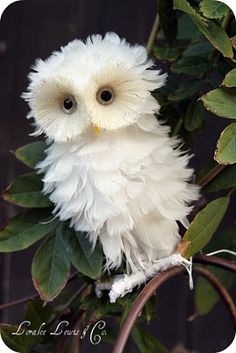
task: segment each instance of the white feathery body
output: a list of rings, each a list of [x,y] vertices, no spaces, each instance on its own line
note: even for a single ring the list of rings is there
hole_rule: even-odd
[[[71,225],[77,230],[89,233],[91,241],[95,243],[98,237],[102,244],[108,267],[119,267],[124,256],[133,271],[148,262],[168,256],[174,251],[179,240],[177,220],[183,221],[191,209],[188,204],[196,198],[197,192],[195,187],[186,182],[192,177],[192,170],[187,168],[189,156],[181,154],[180,150],[175,149],[177,142],[168,136],[168,128],[159,124],[154,116],[147,116],[140,119],[138,123],[119,131],[103,132],[95,137],[93,131],[89,131],[84,135],[79,144],[52,144],[47,151],[47,158],[37,166],[45,173],[44,179],[44,192],[50,194],[50,199],[56,206],[55,211],[59,216],[61,220],[71,219]]]
[[[46,158],[36,167],[43,173],[44,191],[55,205],[54,213],[63,221],[70,220],[70,225],[77,231],[87,232],[92,243],[101,242],[108,269],[121,266],[122,259],[126,260],[128,271],[135,272],[145,267],[147,263],[152,263],[173,253],[180,239],[177,221],[184,222],[191,209],[191,203],[198,198],[198,188],[190,183],[194,171],[188,167],[189,156],[178,149],[179,141],[169,137],[169,128],[158,121],[154,114],[159,112],[159,103],[151,96],[151,91],[162,86],[165,81],[165,75],[160,75],[159,70],[151,70],[152,62],[148,60],[145,48],[138,46],[131,46],[114,34],[107,34],[104,39],[97,35],[85,43],[77,41],[64,48],[46,61],[38,61],[34,73],[30,74],[31,82],[28,92],[23,95],[31,107],[30,118],[35,117],[36,133],[45,133],[50,140]],[[114,103],[100,106],[96,100],[96,92],[100,86],[111,87],[116,92]],[[75,113],[65,117],[58,102],[66,94],[73,94],[79,106]],[[99,128],[100,134],[94,133],[94,125]]]

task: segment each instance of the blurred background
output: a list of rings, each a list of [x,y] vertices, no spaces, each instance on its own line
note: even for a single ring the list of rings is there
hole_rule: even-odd
[[[16,160],[12,153],[17,147],[34,140],[29,135],[32,130],[29,122],[26,118],[28,108],[20,97],[27,85],[27,76],[31,66],[38,57],[45,59],[54,51],[75,38],[85,38],[89,35],[95,33],[103,34],[108,31],[114,31],[131,42],[146,43],[157,11],[157,0],[151,0],[52,0],[24,0],[10,5],[4,13],[0,25],[0,146],[0,191],[7,187],[14,177],[27,171],[26,167]],[[223,304],[219,302],[210,315],[199,317],[192,321],[187,320],[194,314],[193,296],[189,290],[187,280],[181,277],[170,281],[162,287],[157,296],[158,301],[156,319],[147,328],[154,333],[159,340],[165,344],[170,351],[181,353],[191,352],[208,353],[214,353],[226,347],[232,339],[234,334],[230,318]],[[35,293],[30,274],[31,262],[36,247],[19,253],[0,255],[0,303],[11,301]],[[214,119],[209,115],[206,120],[205,130],[206,134],[197,134],[194,138],[193,150],[196,154],[193,160],[194,167],[198,171],[200,165],[212,160],[216,141],[225,124],[224,119]],[[17,307],[0,313],[2,322],[16,324],[22,321],[24,306]],[[4,224],[6,219],[19,211],[19,210],[0,199],[0,225]],[[87,352],[110,352],[108,348],[87,346]],[[219,231],[234,222],[233,214],[229,213]],[[138,352],[130,343],[127,347],[127,352]],[[182,348],[172,350],[180,343],[184,344],[186,351]],[[236,292],[234,287],[232,295]]]

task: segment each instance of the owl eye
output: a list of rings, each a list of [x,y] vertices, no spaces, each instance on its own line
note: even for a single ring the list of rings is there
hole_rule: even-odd
[[[62,101],[62,107],[63,111],[67,114],[71,114],[77,110],[77,104],[76,99],[72,96],[68,96],[67,98]]]
[[[100,89],[99,89],[97,93],[97,101],[101,104],[106,105],[111,104],[114,99],[115,94],[114,93],[113,89],[109,87],[104,87]]]

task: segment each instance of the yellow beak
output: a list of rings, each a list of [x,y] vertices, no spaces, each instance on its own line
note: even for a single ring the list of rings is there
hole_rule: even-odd
[[[96,135],[98,136],[100,134],[101,130],[102,129],[96,126],[94,126],[94,130]]]

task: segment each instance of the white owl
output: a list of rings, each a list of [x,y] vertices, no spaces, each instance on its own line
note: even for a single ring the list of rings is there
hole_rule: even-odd
[[[161,108],[150,92],[164,85],[167,76],[153,67],[153,62],[148,59],[146,49],[139,45],[131,45],[114,33],[107,33],[103,39],[101,35],[93,35],[84,42],[76,40],[54,53],[45,61],[37,60],[34,71],[29,74],[30,82],[27,92],[22,95],[32,109],[27,117],[35,119],[36,135],[44,133],[48,138],[47,157],[36,167],[43,173],[44,191],[55,205],[54,213],[63,221],[70,220],[71,227],[78,231],[87,232],[93,245],[100,240],[106,260],[106,269],[118,268],[124,259],[127,265],[127,272],[132,274],[143,273],[145,279],[148,269],[160,259],[165,258],[173,254],[180,239],[177,222],[185,223],[186,217],[191,210],[191,203],[198,198],[198,187],[189,183],[194,171],[188,168],[189,156],[179,149],[179,140],[169,137],[169,128],[160,123],[155,116]],[[121,280],[110,296],[112,301],[125,293],[119,293],[118,287],[124,284]]]

